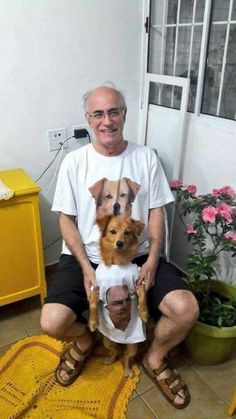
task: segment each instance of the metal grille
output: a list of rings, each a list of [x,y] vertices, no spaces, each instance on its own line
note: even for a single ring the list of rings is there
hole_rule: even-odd
[[[204,88],[202,108],[203,113],[209,114],[235,120],[236,118],[236,0],[223,0],[225,1],[214,0],[212,8],[212,17],[210,27],[210,32],[207,56],[207,64],[206,68]]]
[[[150,25],[148,48],[148,73],[169,75],[190,78],[190,88],[188,104],[188,111],[198,113],[201,108],[201,112],[226,118],[235,119],[236,103],[236,0],[150,0]],[[152,103],[179,109],[180,99],[179,87],[160,86],[158,89],[151,85],[150,96]]]

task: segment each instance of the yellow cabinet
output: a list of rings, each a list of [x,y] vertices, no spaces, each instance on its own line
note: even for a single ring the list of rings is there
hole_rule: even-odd
[[[14,196],[7,200],[0,200],[0,306],[36,295],[40,294],[42,304],[46,293],[45,272],[44,268],[42,242],[39,209],[39,193],[40,189],[22,169],[13,169],[15,170],[0,171],[0,177],[6,186],[14,191]]]

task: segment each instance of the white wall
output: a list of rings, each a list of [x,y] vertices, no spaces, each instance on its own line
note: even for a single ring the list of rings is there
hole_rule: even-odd
[[[35,180],[54,156],[54,152],[48,152],[47,129],[66,127],[70,136],[73,126],[87,123],[83,115],[81,98],[85,91],[111,79],[126,94],[128,106],[128,116],[126,126],[126,138],[135,141],[138,132],[137,125],[141,71],[142,28],[143,24],[142,12],[143,0],[0,0],[0,53],[1,67],[0,90],[0,112],[1,126],[0,149],[0,170],[22,167]],[[41,200],[41,212],[44,246],[51,242],[59,236],[56,216],[50,212],[53,187],[47,195],[47,190],[55,171],[56,163],[38,183],[42,187]],[[45,251],[45,265],[57,261],[60,251],[60,241]]]

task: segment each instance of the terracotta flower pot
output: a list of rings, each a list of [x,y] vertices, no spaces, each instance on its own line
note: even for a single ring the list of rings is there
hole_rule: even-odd
[[[193,359],[201,363],[210,365],[222,363],[229,359],[233,352],[236,351],[236,326],[230,327],[224,327],[220,328],[208,325],[198,321],[187,336],[184,343],[188,351]],[[223,296],[236,298],[236,287],[233,286],[220,281],[212,281],[212,290],[217,292]]]

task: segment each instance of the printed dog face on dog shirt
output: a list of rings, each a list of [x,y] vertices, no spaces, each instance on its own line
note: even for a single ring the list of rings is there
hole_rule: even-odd
[[[132,205],[141,186],[127,177],[123,177],[122,179],[113,181],[103,178],[90,187],[89,190],[95,200],[96,206],[96,214],[97,218],[102,218],[107,215],[121,215],[130,216],[132,211]]]

